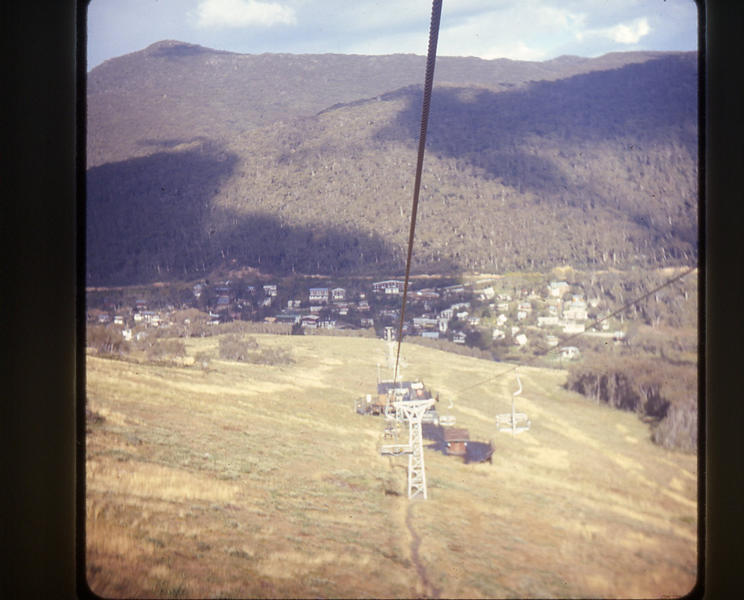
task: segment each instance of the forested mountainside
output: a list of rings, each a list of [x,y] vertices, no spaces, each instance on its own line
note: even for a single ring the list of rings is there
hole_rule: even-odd
[[[370,57],[333,55],[237,55],[169,41],[99,65],[88,76],[87,278],[90,284],[138,283],[167,278],[191,279],[224,264],[255,266],[266,272],[370,274],[402,271],[407,238],[420,115],[424,57],[405,55]],[[567,263],[584,268],[660,266],[693,262],[697,257],[697,53],[628,53],[589,59],[566,57],[542,63],[442,57],[438,59],[414,255],[414,269],[420,272],[536,270]]]

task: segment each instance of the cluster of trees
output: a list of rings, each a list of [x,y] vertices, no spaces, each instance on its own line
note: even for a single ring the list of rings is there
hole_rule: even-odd
[[[570,368],[567,388],[619,409],[634,412],[652,425],[651,437],[654,442],[665,447],[691,452],[697,451],[698,434],[697,369],[694,364],[674,364],[666,360],[646,355],[622,356],[603,354],[595,354],[586,358],[579,364]]]
[[[86,329],[86,346],[94,350],[100,355],[120,355],[129,352],[130,348],[129,344],[122,335],[120,328],[107,327],[104,325],[89,325]]]
[[[275,365],[289,364],[294,362],[289,352],[283,348],[260,347],[255,338],[240,335],[232,333],[220,337],[219,344],[219,356],[221,359],[252,363],[256,364]]]
[[[138,352],[144,355],[149,361],[160,362],[171,362],[186,355],[185,342],[181,339],[154,335],[150,335],[129,341],[123,337],[122,328],[102,325],[89,325],[86,330],[86,346],[100,355],[111,357],[124,357],[129,355],[133,352]]]

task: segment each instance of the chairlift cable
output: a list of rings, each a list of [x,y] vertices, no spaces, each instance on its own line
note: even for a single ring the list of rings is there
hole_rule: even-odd
[[[421,123],[411,216],[404,284],[402,304],[398,332],[397,348],[393,382],[397,381],[398,368],[409,280],[418,204],[424,154],[430,106],[440,20],[441,14],[442,0],[433,0],[431,17],[423,99]]]

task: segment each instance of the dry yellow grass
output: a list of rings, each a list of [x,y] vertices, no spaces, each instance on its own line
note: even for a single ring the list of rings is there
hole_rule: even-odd
[[[405,496],[406,460],[382,458],[377,451],[383,422],[353,412],[353,399],[374,390],[378,363],[386,365],[387,349],[382,341],[369,339],[257,335],[260,346],[288,348],[295,362],[289,365],[264,366],[213,360],[207,371],[194,367],[167,367],[87,357],[88,408],[104,419],[90,422],[87,443],[87,573],[92,590],[106,597],[649,597],[684,595],[696,579],[697,489],[696,457],[653,446],[647,427],[632,415],[599,406],[562,388],[566,372],[521,366],[519,370],[524,390],[516,405],[532,419],[532,430],[514,437],[495,431],[494,415],[508,411],[516,382],[509,366],[404,344],[405,377],[420,377],[442,396],[438,412],[453,414],[474,440],[495,443],[494,464],[465,464],[430,447],[425,451],[429,501],[409,503]],[[217,349],[213,338],[187,340],[188,355]]]

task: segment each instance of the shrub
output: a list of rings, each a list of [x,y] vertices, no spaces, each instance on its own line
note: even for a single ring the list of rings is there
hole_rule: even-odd
[[[186,355],[185,344],[181,339],[170,338],[166,339],[156,339],[150,345],[147,350],[147,355],[148,359],[153,360],[168,358],[182,357]]]
[[[671,405],[665,418],[655,425],[652,432],[652,440],[663,447],[682,450],[688,452],[695,452],[697,447],[698,435],[697,405],[692,399],[688,402]]]
[[[249,355],[249,361],[257,364],[274,365],[290,364],[294,361],[287,350],[279,348],[266,348],[259,352]]]
[[[235,333],[230,333],[221,337],[219,343],[219,357],[226,360],[247,361],[251,351],[257,349],[258,345],[254,338],[245,338]]]
[[[126,353],[130,349],[129,345],[123,337],[121,331],[117,328],[100,325],[87,326],[86,333],[86,342],[87,346],[94,349],[100,354]]]
[[[194,365],[203,369],[208,369],[212,356],[211,354],[207,352],[201,351],[196,354],[194,358]]]

